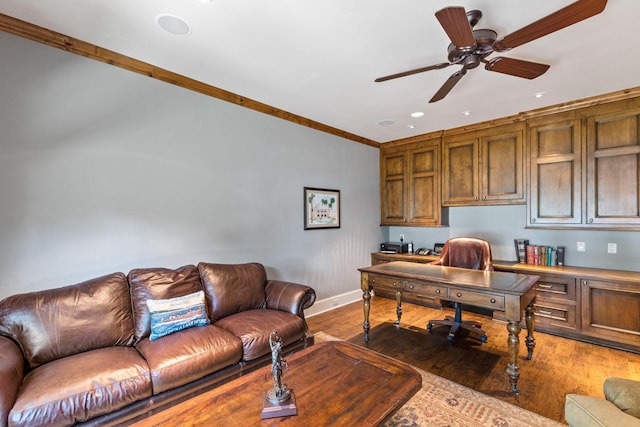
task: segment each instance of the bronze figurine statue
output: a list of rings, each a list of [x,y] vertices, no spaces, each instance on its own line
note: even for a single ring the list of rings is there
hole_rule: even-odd
[[[269,402],[274,405],[279,405],[289,400],[291,396],[291,390],[282,382],[283,370],[284,369],[288,370],[288,365],[286,361],[282,356],[282,339],[275,330],[270,333],[269,341],[272,355],[272,366],[271,370],[274,382],[274,387],[268,391],[266,397]]]

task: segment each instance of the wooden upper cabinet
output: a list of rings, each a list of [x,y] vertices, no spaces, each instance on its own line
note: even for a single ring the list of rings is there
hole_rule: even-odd
[[[381,170],[380,177],[381,199],[381,223],[384,225],[401,225],[406,223],[407,219],[405,208],[405,200],[407,185],[406,173],[408,160],[406,150],[398,150],[396,149],[389,152],[381,151],[380,158],[380,164]]]
[[[587,223],[599,226],[633,225],[640,226],[640,109],[599,115],[587,118]]]
[[[568,118],[562,119],[556,116],[552,116],[545,120],[541,120],[529,128],[530,168],[528,222],[529,226],[542,226],[549,225],[564,226],[578,225],[582,223],[582,155],[581,120],[577,118]]]
[[[437,226],[447,224],[448,219],[446,210],[442,209],[440,198],[440,161],[439,138],[433,138],[415,143],[381,150],[381,225]]]
[[[523,124],[496,127],[453,135],[445,136],[443,143],[443,205],[450,206],[516,204],[525,204],[523,160]]]

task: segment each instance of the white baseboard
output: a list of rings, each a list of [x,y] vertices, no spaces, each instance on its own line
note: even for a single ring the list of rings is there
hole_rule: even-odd
[[[316,301],[313,306],[306,310],[305,311],[305,317],[310,317],[357,301],[362,300],[362,291],[359,289],[321,300]]]

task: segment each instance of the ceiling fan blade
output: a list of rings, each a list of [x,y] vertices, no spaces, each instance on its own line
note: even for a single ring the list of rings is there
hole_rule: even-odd
[[[451,75],[448,79],[440,88],[429,101],[429,103],[436,102],[444,98],[459,81],[466,73],[466,69],[462,67],[462,69],[458,71]]]
[[[382,77],[375,79],[375,82],[381,82],[393,79],[407,76],[411,75],[432,70],[445,68],[452,64],[449,63],[441,63],[430,66],[419,68],[390,75]]]
[[[579,0],[504,37],[493,43],[493,50],[499,52],[508,50],[542,37],[549,34],[562,29],[598,14],[602,12],[606,6],[607,0]]]
[[[534,79],[545,73],[550,67],[549,65],[526,61],[518,59],[503,57],[496,57],[486,62],[485,69],[492,71],[529,79]]]
[[[476,42],[464,8],[462,7],[447,7],[436,12],[435,15],[438,20],[453,44],[460,49],[475,47]]]

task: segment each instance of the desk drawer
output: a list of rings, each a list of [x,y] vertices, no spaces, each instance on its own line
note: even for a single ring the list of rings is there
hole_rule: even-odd
[[[433,285],[416,282],[408,281],[403,282],[403,291],[409,292],[424,296],[435,298],[447,299],[448,293],[448,288],[443,286]]]
[[[394,279],[382,276],[369,275],[368,280],[370,286],[374,288],[383,288],[391,290],[402,290],[402,281],[399,279]]]
[[[458,302],[465,303],[476,306],[497,310],[504,310],[505,304],[505,300],[503,295],[490,294],[471,291],[461,289],[451,288],[449,291],[448,300]]]

